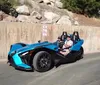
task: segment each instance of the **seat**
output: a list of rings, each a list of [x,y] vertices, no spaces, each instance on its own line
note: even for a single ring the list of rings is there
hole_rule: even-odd
[[[63,32],[61,36],[61,41],[64,41],[64,43],[67,38],[67,32]]]
[[[83,45],[84,40],[80,39],[79,34],[77,31],[74,31],[72,36],[72,40],[74,44],[73,45],[70,49],[72,51],[78,51],[81,47],[82,43]]]
[[[74,44],[75,44],[80,40],[79,33],[76,31],[74,31],[72,35],[72,38],[71,38]]]

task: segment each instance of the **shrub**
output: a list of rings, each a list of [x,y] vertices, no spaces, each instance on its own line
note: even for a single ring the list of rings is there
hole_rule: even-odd
[[[82,14],[87,15],[90,17],[94,16],[95,17],[100,17],[100,12],[99,14],[100,10],[100,0],[61,0],[63,3],[63,7],[73,12]]]
[[[18,15],[18,14],[14,8],[12,7],[16,5],[16,3],[15,5],[16,0],[0,0],[0,10],[1,10],[7,14],[11,14],[13,16],[17,17]]]

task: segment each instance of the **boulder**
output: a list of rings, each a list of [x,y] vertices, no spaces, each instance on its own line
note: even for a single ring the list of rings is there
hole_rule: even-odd
[[[38,12],[37,11],[33,11],[30,15],[39,20],[43,19],[42,18],[42,15]]]
[[[54,7],[55,5],[52,1],[51,3],[51,7]]]
[[[79,22],[78,21],[74,21],[74,25],[79,25]]]
[[[28,22],[33,23],[39,23],[39,20],[32,16],[29,16]]]
[[[40,23],[42,24],[52,24],[53,22],[49,20],[45,20]]]
[[[27,15],[31,15],[30,14],[28,7],[29,6],[23,5],[22,6],[18,6],[16,10],[19,14]]]
[[[55,0],[51,0],[49,1],[55,3],[57,1]]]
[[[34,9],[35,10],[38,12],[42,11],[41,10],[39,3],[36,1],[31,0],[27,0],[27,2],[30,6],[29,7],[30,12],[32,13]]]
[[[39,20],[35,18],[32,16],[21,15],[20,14],[17,18],[18,21],[23,22],[35,23],[39,23]]]
[[[55,3],[56,7],[61,8],[63,8],[63,3],[59,1],[56,1]]]
[[[17,20],[21,22],[25,22],[29,21],[29,16],[23,15],[19,15],[17,18]]]
[[[18,0],[18,2],[20,5],[24,5],[25,4],[25,0]]]
[[[62,0],[51,0],[49,1],[55,3],[56,1],[60,2]]]
[[[50,0],[43,0],[44,3],[49,4],[50,2]]]
[[[66,24],[70,26],[72,25],[71,21],[69,17],[70,16],[63,15],[59,20],[57,23],[58,24]]]
[[[71,11],[65,10],[67,12],[68,16],[70,16],[72,19],[74,15],[73,14]]]
[[[44,17],[45,17],[47,21],[52,21],[52,23],[54,23],[58,21],[60,17],[61,16],[57,14],[52,12],[46,12],[48,11],[44,12]]]
[[[38,3],[43,3],[43,0],[37,0]]]

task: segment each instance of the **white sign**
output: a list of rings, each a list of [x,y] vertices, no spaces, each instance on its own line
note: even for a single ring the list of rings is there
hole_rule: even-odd
[[[42,35],[45,36],[47,36],[47,25],[43,25],[42,31]]]

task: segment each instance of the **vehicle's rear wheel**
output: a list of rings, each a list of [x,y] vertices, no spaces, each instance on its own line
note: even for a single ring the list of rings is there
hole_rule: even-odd
[[[48,52],[44,51],[41,51],[39,52],[34,56],[33,61],[33,65],[35,70],[40,72],[44,72],[49,70],[51,67],[51,62],[52,64],[51,60],[51,56]]]
[[[84,52],[84,50],[82,46],[80,49],[80,58],[83,58]]]
[[[80,49],[77,57],[76,60],[82,59],[84,54],[84,50],[82,46]]]

